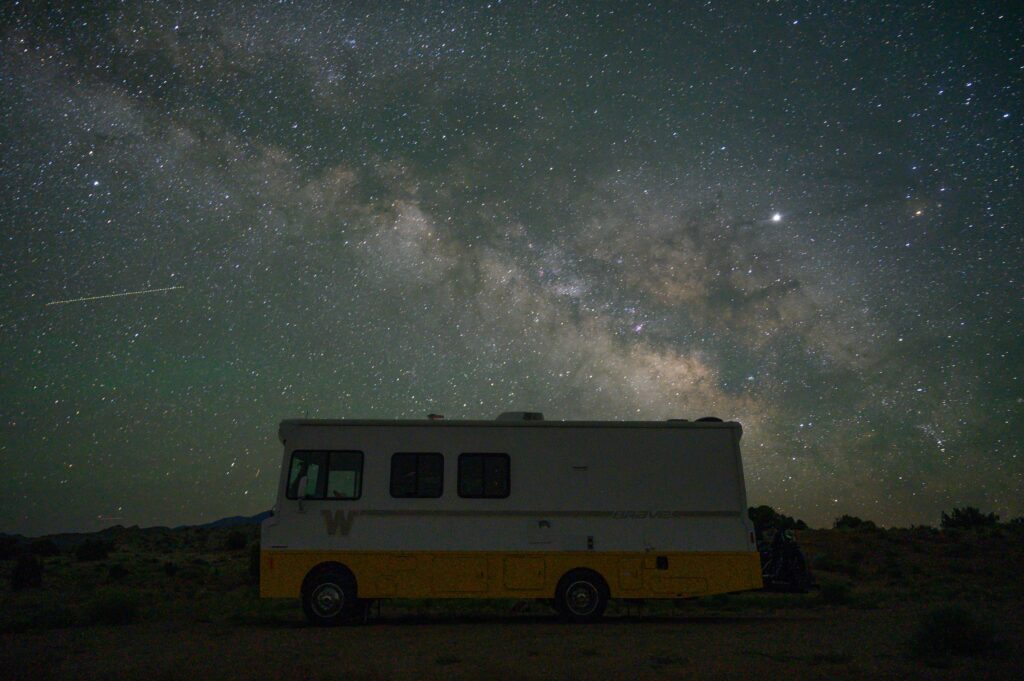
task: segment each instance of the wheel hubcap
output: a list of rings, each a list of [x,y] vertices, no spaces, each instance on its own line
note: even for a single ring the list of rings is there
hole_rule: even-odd
[[[567,590],[566,595],[567,606],[572,613],[576,615],[589,615],[596,608],[598,601],[598,592],[596,587],[588,582],[581,581],[571,584]]]
[[[343,590],[338,585],[331,583],[326,583],[318,586],[313,592],[311,601],[314,612],[319,616],[324,617],[331,617],[338,614],[342,609],[345,599]]]

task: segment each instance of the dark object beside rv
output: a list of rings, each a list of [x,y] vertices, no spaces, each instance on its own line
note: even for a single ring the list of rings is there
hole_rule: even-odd
[[[792,530],[768,529],[758,538],[757,545],[761,561],[763,582],[765,590],[804,593],[812,586],[813,579],[806,559],[796,542]]]

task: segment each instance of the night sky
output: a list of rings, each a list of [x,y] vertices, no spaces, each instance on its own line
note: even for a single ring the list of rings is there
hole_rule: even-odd
[[[277,426],[283,417],[490,418],[505,410],[543,411],[548,419],[655,419],[717,416],[742,422],[748,497],[820,526],[847,512],[887,525],[936,524],[941,510],[969,504],[1008,518],[1024,513],[1024,366],[1021,332],[1024,328],[1024,6],[1019,2],[427,3],[86,3],[79,9],[6,2],[0,12],[0,175],[2,181],[0,531],[33,533],[124,525],[174,525],[262,511],[273,505],[280,460]],[[47,305],[54,302],[150,289],[164,291]]]

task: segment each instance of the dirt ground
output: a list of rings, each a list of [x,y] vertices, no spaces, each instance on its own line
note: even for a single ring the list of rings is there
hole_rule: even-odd
[[[545,616],[469,617],[390,616],[387,612],[368,624],[330,629],[305,628],[298,620],[271,626],[215,623],[168,624],[155,623],[51,630],[0,635],[0,677],[7,679],[141,679],[167,681],[174,679],[535,679],[539,680],[732,678],[739,679],[904,679],[1020,678],[1021,624],[1019,612],[997,614],[1014,632],[998,654],[927,664],[908,656],[904,643],[907,625],[917,614],[910,608],[903,610],[859,610],[799,611],[760,616],[694,613],[660,617],[622,615],[594,625],[567,625]]]
[[[445,601],[387,601],[365,624],[327,629],[306,626],[298,602],[259,600],[254,584],[255,529],[247,533],[125,528],[107,537],[110,552],[88,558],[69,546],[39,553],[44,570],[41,586],[11,589],[15,559],[0,560],[0,679],[142,679],[149,681],[212,679],[311,679],[315,680],[428,679],[542,680],[731,678],[738,679],[1018,679],[1024,657],[1024,526],[1003,526],[970,532],[939,531],[931,528],[860,531],[817,530],[800,533],[799,540],[814,568],[819,587],[804,595],[752,592],[695,599],[681,604],[654,603],[642,608],[613,601],[604,622],[585,625],[564,624],[540,603]],[[974,636],[970,651],[945,650]],[[922,654],[914,640],[931,642],[931,652]]]

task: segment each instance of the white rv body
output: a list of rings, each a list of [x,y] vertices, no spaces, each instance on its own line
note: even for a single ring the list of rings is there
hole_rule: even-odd
[[[678,598],[761,587],[760,566],[747,507],[739,443],[742,431],[739,423],[674,421],[646,422],[288,420],[279,426],[284,455],[274,516],[263,523],[261,541],[261,594],[269,598],[301,595],[311,576],[324,566],[338,565],[358,584],[359,599],[390,597],[485,597],[554,598],[560,580],[572,570],[590,570],[604,579],[610,597],[643,598]],[[358,499],[298,498],[295,462],[311,460],[321,452],[334,452],[350,463],[361,458]],[[428,454],[443,473],[436,498],[393,497],[392,476],[395,455]],[[494,487],[508,496],[493,498],[465,498],[459,494],[476,483],[460,480],[460,456],[467,456],[465,474],[469,478],[478,454],[499,475],[507,454],[507,488]],[[300,483],[312,486],[305,474]]]

